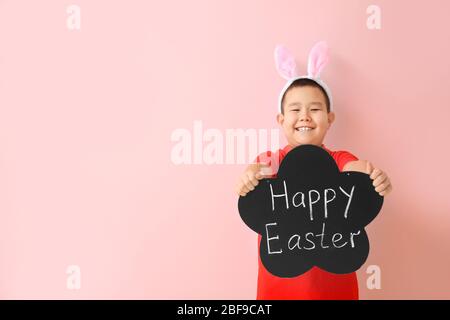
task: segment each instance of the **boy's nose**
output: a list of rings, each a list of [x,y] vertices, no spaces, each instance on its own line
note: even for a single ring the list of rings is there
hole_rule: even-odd
[[[308,113],[307,113],[304,112],[300,114],[299,119],[299,120],[306,121],[310,121],[311,119]]]

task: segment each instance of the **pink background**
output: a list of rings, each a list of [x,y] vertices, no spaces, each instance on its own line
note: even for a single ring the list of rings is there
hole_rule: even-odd
[[[318,40],[326,40],[331,48],[331,62],[322,75],[334,93],[337,119],[324,143],[333,150],[347,150],[388,172],[395,190],[386,198],[382,213],[368,228],[372,249],[366,265],[358,272],[361,299],[450,298],[450,217],[448,155],[450,83],[449,2],[445,0],[411,1],[364,0],[294,1],[229,0],[151,1],[10,1],[0,1],[0,298],[252,299],[256,298],[257,261],[257,236],[240,221],[234,186],[245,165],[176,165],[171,162],[172,132],[182,127],[192,132],[194,120],[201,120],[205,129],[276,128],[276,98],[284,82],[274,70],[273,47],[282,42],[294,52],[303,71],[309,49]],[[66,26],[66,7],[73,3],[81,7],[81,31],[71,31]],[[366,289],[366,266],[379,265],[382,273],[381,290]],[[373,3],[381,7],[381,30],[368,30],[366,8]],[[66,287],[68,265],[81,267],[81,290],[71,290]]]

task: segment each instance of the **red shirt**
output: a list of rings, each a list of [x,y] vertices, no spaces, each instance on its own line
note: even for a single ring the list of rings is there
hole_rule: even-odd
[[[315,266],[307,272],[299,276],[292,278],[281,278],[273,275],[265,269],[261,261],[259,254],[261,235],[258,235],[258,255],[259,259],[257,297],[258,300],[274,300],[278,299],[289,300],[295,300],[299,299],[310,300],[323,300],[327,299],[338,300],[358,300],[358,285],[356,273],[344,274],[343,275],[330,273]],[[275,153],[267,152],[258,156],[255,162],[271,162],[272,172],[278,172],[278,165],[291,149],[292,149],[289,145],[284,148],[279,150]],[[326,150],[333,158],[341,171],[347,162],[358,160],[354,155],[346,151],[332,151],[328,149],[322,143],[322,148]],[[278,164],[275,163],[269,159],[278,159]],[[272,177],[276,177],[275,173]]]

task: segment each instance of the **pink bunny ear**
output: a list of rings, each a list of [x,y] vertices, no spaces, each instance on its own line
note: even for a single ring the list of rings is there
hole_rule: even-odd
[[[274,51],[276,68],[280,76],[287,80],[297,77],[296,65],[294,57],[287,48],[281,45],[277,45]]]
[[[308,76],[314,78],[319,78],[320,74],[329,61],[328,48],[327,43],[323,41],[316,44],[311,50],[309,55],[308,64]]]

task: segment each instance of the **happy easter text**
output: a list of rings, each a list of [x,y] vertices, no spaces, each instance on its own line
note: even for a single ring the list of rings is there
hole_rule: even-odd
[[[323,205],[324,221],[328,218],[329,213],[328,210],[329,204],[333,202],[337,196],[341,196],[345,198],[346,202],[346,206],[342,214],[344,219],[348,218],[349,211],[354,194],[355,186],[352,186],[350,190],[346,190],[340,186],[336,190],[332,188],[326,188],[322,192],[312,189],[305,192],[297,192],[293,195],[289,194],[287,185],[284,179],[282,190],[275,190],[271,183],[269,183],[272,208],[273,213],[281,207],[282,210],[295,210],[295,208],[302,208],[306,210],[309,219],[312,223],[316,220],[314,209],[317,205]],[[290,236],[287,242],[287,248],[290,250],[313,250],[333,248],[339,249],[349,245],[353,248],[355,247],[355,237],[359,236],[361,231],[341,233],[337,232],[329,234],[326,231],[326,223],[324,222],[320,225],[320,230],[316,230],[302,234],[294,234]],[[267,246],[268,254],[280,254],[284,251],[280,246],[280,237],[277,231],[278,222],[265,223],[265,228],[267,240]]]

